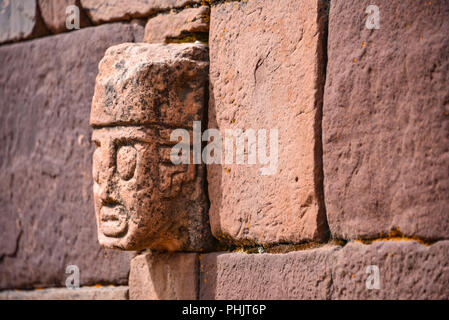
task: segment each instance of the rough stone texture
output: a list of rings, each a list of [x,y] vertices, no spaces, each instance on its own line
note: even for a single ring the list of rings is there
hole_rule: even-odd
[[[130,290],[129,294],[130,300],[196,300],[198,296],[198,255],[194,253],[146,253],[136,256],[131,262],[131,267],[129,281]]]
[[[303,240],[320,240],[326,237],[327,228],[323,211],[320,134],[320,119],[323,81],[322,40],[325,21],[324,1],[313,0],[263,1],[250,0],[246,2],[233,2],[212,6],[210,34],[210,85],[209,128],[218,128],[224,138],[226,129],[277,129],[279,134],[278,145],[278,169],[273,175],[261,175],[258,169],[269,167],[257,161],[257,165],[237,164],[210,165],[208,169],[209,195],[211,202],[210,217],[213,234],[219,238],[225,237],[235,242],[297,242]]]
[[[84,12],[80,4],[80,0],[38,0],[39,6],[43,21],[44,21],[47,28],[53,33],[60,33],[68,31],[66,27],[66,20],[68,16],[66,12],[67,7],[72,5],[76,5],[80,10],[80,28],[86,27],[91,25],[89,20],[87,16]]]
[[[441,241],[427,247],[414,241],[381,241],[367,245],[352,241],[343,247],[330,247],[280,254],[215,253],[200,255],[200,299],[373,299],[449,299],[449,241]],[[366,270],[369,265],[377,265],[379,269],[380,289],[367,289],[366,283],[370,275]]]
[[[414,241],[406,242],[381,241],[368,245],[357,243],[350,243],[337,253],[334,258],[332,272],[333,283],[330,298],[335,299],[449,299],[449,241],[440,241],[429,247],[420,244]],[[367,290],[366,284],[369,274],[366,269],[370,264],[379,266],[380,289]]]
[[[55,288],[27,291],[8,291],[0,292],[0,300],[128,300],[128,286],[122,286],[114,287],[102,287],[98,288],[90,287],[82,287],[78,289]]]
[[[124,20],[128,20],[132,18],[138,18],[147,17],[156,13],[176,8],[181,8],[196,4],[200,4],[202,0],[150,0],[152,1],[144,0],[81,0],[81,4],[86,11],[92,22],[96,24],[107,22]]]
[[[327,299],[332,282],[330,265],[328,261],[339,246],[326,246],[318,249],[292,252],[285,254],[256,254],[234,253],[213,253],[200,255],[200,299],[205,300],[215,299],[234,300],[246,299],[250,300],[267,299],[277,300],[282,299]]]
[[[201,44],[142,44],[124,43],[109,48],[100,63],[95,86],[95,93],[93,97],[90,118],[91,125],[98,127],[127,124],[132,125],[149,125],[161,122],[173,127],[193,128],[193,121],[201,121],[205,110],[204,104],[208,75],[208,47]]]
[[[447,87],[449,80],[449,39],[446,34],[449,29],[449,1],[377,1],[380,11],[380,30],[369,30],[364,26],[367,16],[364,12],[371,1],[352,0],[348,1],[331,1],[330,15],[328,64],[323,119],[323,139],[326,210],[331,233],[340,238],[372,237],[397,227],[405,235],[434,239],[449,238],[449,94]]]
[[[191,132],[194,120],[202,121],[205,107],[208,67],[206,46],[193,44],[138,44],[126,43],[109,48],[99,65],[99,73],[96,80],[95,93],[92,101],[91,122],[95,129],[91,139],[98,145],[94,157],[94,194],[99,240],[104,247],[132,250],[153,249],[174,251],[178,250],[195,251],[209,248],[212,240],[207,215],[208,204],[204,188],[205,165],[185,164],[174,165],[170,159],[171,148],[179,141],[170,141],[170,133],[176,128],[186,128]]]
[[[202,6],[198,8],[185,9],[178,13],[162,14],[148,20],[145,30],[144,42],[152,43],[176,41],[177,40],[195,33],[207,33],[209,30],[209,7],[206,6]]]
[[[10,42],[28,39],[44,35],[48,32],[40,16],[39,9],[36,0],[4,0],[0,2],[0,43]]]
[[[128,278],[130,254],[105,250],[98,245],[96,234],[94,208],[92,196],[92,157],[94,145],[90,140],[89,112],[93,95],[98,63],[110,45],[133,40],[134,28],[124,24],[110,24],[103,27],[88,28],[77,31],[18,44],[0,46],[0,59],[2,66],[0,77],[0,99],[2,106],[0,117],[0,197],[2,242],[0,255],[0,289],[65,286],[66,265],[77,265],[80,270],[81,285],[100,283],[126,284]],[[42,52],[54,54],[43,56]]]

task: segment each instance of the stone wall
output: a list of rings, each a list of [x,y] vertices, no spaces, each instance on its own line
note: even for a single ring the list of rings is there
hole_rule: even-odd
[[[0,299],[447,299],[449,295],[449,78],[449,5],[448,1],[280,0],[205,1],[201,0],[63,0],[12,0],[0,2],[0,209],[0,229],[3,241],[0,247]],[[174,252],[142,251],[122,251],[104,248],[98,243],[93,194],[92,159],[95,148],[89,121],[96,80],[98,89],[105,78],[114,79],[115,91],[107,90],[94,101],[121,101],[114,106],[120,108],[136,96],[152,95],[139,89],[139,80],[131,96],[106,63],[100,76],[98,67],[108,48],[121,44],[139,42],[178,45],[184,42],[209,45],[209,88],[195,87],[197,110],[188,105],[183,114],[173,114],[176,124],[191,130],[189,111],[202,121],[203,129],[216,129],[224,138],[233,130],[267,129],[267,144],[271,129],[277,129],[277,145],[269,145],[267,154],[277,149],[277,163],[249,163],[251,145],[246,147],[242,164],[237,158],[219,164],[195,165],[202,212],[190,219],[205,222],[207,231],[202,227],[185,228],[215,237],[198,246],[174,246]],[[66,289],[66,267],[72,265],[79,267],[81,289]],[[133,44],[120,66],[140,69],[141,56],[132,53]],[[70,29],[73,10],[78,7],[79,29]],[[166,96],[177,94],[179,81],[168,82],[172,87]],[[178,203],[175,211],[197,212]],[[157,71],[149,71],[150,79],[157,78]],[[133,242],[120,248],[136,248]],[[177,50],[158,50],[166,55]]]

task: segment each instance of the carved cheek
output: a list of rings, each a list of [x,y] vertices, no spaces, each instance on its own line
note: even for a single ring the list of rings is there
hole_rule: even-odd
[[[93,156],[93,165],[92,172],[94,181],[98,184],[100,183],[100,179],[101,161],[101,149],[99,148],[97,148],[94,153]]]
[[[117,170],[121,178],[126,181],[131,179],[134,175],[136,169],[137,159],[137,153],[136,149],[132,146],[123,146],[118,149],[117,155]]]

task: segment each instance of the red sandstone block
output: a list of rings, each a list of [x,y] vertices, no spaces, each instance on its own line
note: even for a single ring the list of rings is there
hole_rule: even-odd
[[[152,1],[144,0],[81,0],[81,4],[86,11],[92,22],[96,24],[107,22],[124,20],[128,20],[132,18],[138,18],[147,17],[162,11],[187,7],[191,5],[199,5],[202,0],[150,0]]]
[[[449,39],[447,35],[449,28],[449,1],[377,1],[380,18],[380,29],[367,29],[366,20],[370,19],[368,26],[372,22],[374,11],[366,15],[365,10],[372,3],[367,0],[338,1],[331,1],[328,48],[328,62],[323,115],[323,154],[326,210],[331,234],[341,238],[369,238],[396,228],[406,235],[435,239],[449,238],[449,97],[447,87],[449,80]]]
[[[198,295],[198,255],[195,253],[145,253],[135,257],[131,262],[131,267],[129,281],[129,296],[131,300],[196,300]]]
[[[152,18],[148,19],[145,29],[144,42],[152,43],[171,42],[182,41],[183,37],[191,35],[195,33],[205,33],[206,35],[209,30],[209,6],[200,6],[202,7],[185,9],[177,13],[173,13],[162,14]]]
[[[332,270],[333,284],[330,299],[449,299],[449,241],[442,241],[429,246],[425,246],[414,241],[382,241],[367,245],[355,242],[349,243],[333,257]],[[378,290],[375,284],[378,279]],[[378,277],[376,281],[377,273],[378,269]]]
[[[212,165],[208,167],[209,196],[211,201],[210,220],[213,233],[218,238],[224,237],[232,242],[247,243],[297,242],[304,240],[321,240],[325,238],[327,229],[323,210],[320,137],[321,92],[323,84],[323,42],[325,15],[324,1],[314,0],[262,1],[250,0],[246,2],[231,2],[212,6],[210,34],[210,85],[209,128],[219,128],[222,138],[226,137],[226,129],[258,130],[267,129],[267,150],[274,150],[269,143],[271,130],[278,130],[278,139],[273,136],[278,148],[277,164],[273,161],[263,165],[260,156],[255,164],[249,164],[246,158],[243,165],[234,160],[232,164]],[[274,169],[263,174],[259,169]]]
[[[213,253],[200,255],[200,299],[275,299],[326,299],[329,294],[330,287],[332,283],[329,260],[338,247],[332,246],[327,246],[322,248],[316,249],[292,252],[285,254],[256,254],[234,253]]]
[[[440,241],[430,246],[426,246],[415,241],[380,241],[367,245],[356,242],[350,242],[342,248],[338,246],[292,252],[284,254],[215,253],[200,255],[200,299],[449,299],[449,241]]]

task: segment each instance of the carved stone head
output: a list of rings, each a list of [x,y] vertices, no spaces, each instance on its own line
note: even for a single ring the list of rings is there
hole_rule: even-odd
[[[154,249],[174,251],[178,250],[195,251],[207,248],[211,239],[207,216],[207,202],[203,187],[205,172],[203,165],[185,164],[174,165],[170,160],[170,150],[178,141],[170,141],[170,132],[177,128],[192,130],[193,121],[201,121],[203,116],[208,72],[207,49],[204,45],[188,44],[134,44],[128,43],[109,48],[99,65],[99,71],[96,81],[90,120],[93,130],[92,139],[96,146],[93,158],[94,199],[99,241],[104,247],[128,250]]]

